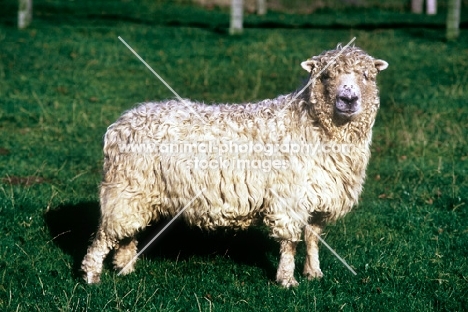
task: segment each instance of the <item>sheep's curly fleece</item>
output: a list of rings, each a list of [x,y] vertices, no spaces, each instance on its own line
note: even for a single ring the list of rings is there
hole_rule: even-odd
[[[319,232],[325,223],[343,216],[356,204],[364,182],[366,168],[370,155],[371,131],[379,105],[379,98],[375,80],[378,70],[374,59],[358,48],[348,48],[343,51],[339,48],[309,59],[312,84],[303,94],[294,93],[255,103],[232,105],[225,104],[209,105],[195,102],[172,100],[154,103],[144,103],[126,112],[107,130],[104,140],[104,177],[100,189],[101,223],[94,242],[83,262],[88,282],[98,282],[104,256],[113,248],[117,248],[114,264],[121,269],[136,253],[135,234],[155,220],[174,216],[192,200],[182,216],[188,224],[206,229],[224,227],[245,228],[257,222],[264,222],[271,231],[271,236],[283,242],[296,242],[301,240],[303,231],[308,223]],[[166,144],[184,144],[188,142],[220,146],[228,142],[238,144],[253,142],[259,146],[288,146],[292,143],[303,144],[348,144],[353,147],[349,153],[318,152],[312,153],[277,152],[273,155],[262,153],[200,153],[196,155],[182,152],[172,153],[154,149],[137,152],[123,152],[122,147],[159,147]],[[348,121],[333,113],[338,77],[343,73],[364,73],[368,83],[361,84],[362,112]],[[273,159],[286,166],[271,168],[267,171],[259,169],[249,170],[231,166],[199,169],[195,167],[194,159],[218,162],[220,156],[231,161],[235,159],[262,161]],[[280,265],[277,280],[284,286],[296,285],[288,258],[288,264]],[[310,268],[304,271],[313,277],[321,277],[317,259],[308,260]],[[294,256],[295,244],[282,243],[282,257]],[[339,51],[343,53],[319,78],[313,79]]]

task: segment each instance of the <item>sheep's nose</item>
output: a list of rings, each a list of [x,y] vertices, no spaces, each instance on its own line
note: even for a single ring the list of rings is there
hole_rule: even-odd
[[[356,96],[339,96],[339,99],[348,106],[350,107],[354,106],[357,102],[359,98]]]

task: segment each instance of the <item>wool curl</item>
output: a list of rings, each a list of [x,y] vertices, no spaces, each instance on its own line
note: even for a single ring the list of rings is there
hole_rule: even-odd
[[[378,72],[376,60],[355,46],[344,50],[339,46],[334,50],[325,52],[308,60],[311,84],[303,93],[295,92],[255,103],[234,104],[208,104],[184,100],[171,100],[141,104],[125,113],[107,129],[104,139],[104,176],[100,188],[101,222],[95,239],[82,264],[88,283],[97,282],[102,269],[102,260],[111,248],[116,248],[114,263],[117,268],[122,268],[136,252],[135,234],[154,221],[175,216],[185,206],[182,217],[189,225],[211,230],[222,228],[244,229],[254,224],[263,223],[269,228],[271,236],[282,242],[280,262],[277,279],[280,284],[287,287],[297,285],[293,275],[294,265],[295,242],[300,241],[307,225],[321,228],[326,223],[343,216],[357,203],[365,178],[365,172],[369,159],[372,128],[379,105],[379,98],[375,80]],[[357,81],[362,93],[362,111],[357,117],[347,120],[335,116],[334,104],[339,77],[345,73],[356,73]],[[303,273],[319,278],[321,274],[310,228],[305,240],[312,254]],[[347,153],[286,149],[292,146],[334,146],[347,144],[352,147]],[[250,145],[262,150],[241,152],[240,147]],[[184,150],[179,148],[188,144],[195,149]],[[342,53],[332,64],[328,64],[338,53]],[[218,166],[204,167],[199,164],[218,164]],[[245,164],[242,168],[231,164],[238,162]],[[266,146],[275,151],[266,153]],[[208,146],[216,148],[207,151]]]

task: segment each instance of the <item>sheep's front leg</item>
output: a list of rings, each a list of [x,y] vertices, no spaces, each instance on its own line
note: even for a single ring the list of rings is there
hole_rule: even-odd
[[[323,274],[320,268],[318,243],[319,239],[316,235],[321,235],[322,231],[322,226],[316,225],[307,225],[305,228],[304,237],[306,245],[306,256],[303,274],[310,280],[317,278],[322,278]]]
[[[95,238],[92,244],[88,249],[86,256],[85,256],[81,267],[85,274],[84,278],[87,283],[98,283],[100,280],[100,276],[102,271],[103,265],[103,261],[112,248],[113,249],[116,243],[116,240],[106,235],[105,230],[99,229]]]
[[[295,265],[294,259],[296,251],[297,242],[284,240],[280,242],[280,259],[279,263],[276,277],[276,281],[282,286],[288,288],[292,286],[295,287],[299,284],[294,277],[294,273]]]

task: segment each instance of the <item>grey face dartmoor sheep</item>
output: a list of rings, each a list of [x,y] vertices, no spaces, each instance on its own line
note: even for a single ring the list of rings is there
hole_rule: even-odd
[[[260,102],[234,105],[220,104],[207,105],[202,103],[172,100],[142,104],[126,112],[108,128],[104,138],[104,175],[100,190],[101,220],[95,238],[82,263],[87,283],[99,282],[104,259],[111,249],[115,249],[113,264],[124,274],[132,273],[137,249],[135,235],[149,224],[162,218],[170,218],[182,211],[181,217],[190,225],[210,230],[225,227],[241,229],[262,221],[269,229],[270,233],[280,244],[280,259],[276,279],[284,287],[297,286],[294,274],[294,259],[297,243],[304,239],[307,251],[303,274],[310,279],[323,276],[319,266],[318,238],[325,224],[345,215],[356,204],[364,182],[366,167],[369,159],[372,130],[379,104],[376,75],[389,66],[385,61],[374,59],[359,48],[352,47],[344,49],[339,46],[335,50],[327,51],[302,63],[302,67],[310,73],[310,84],[304,92],[297,92]]]

